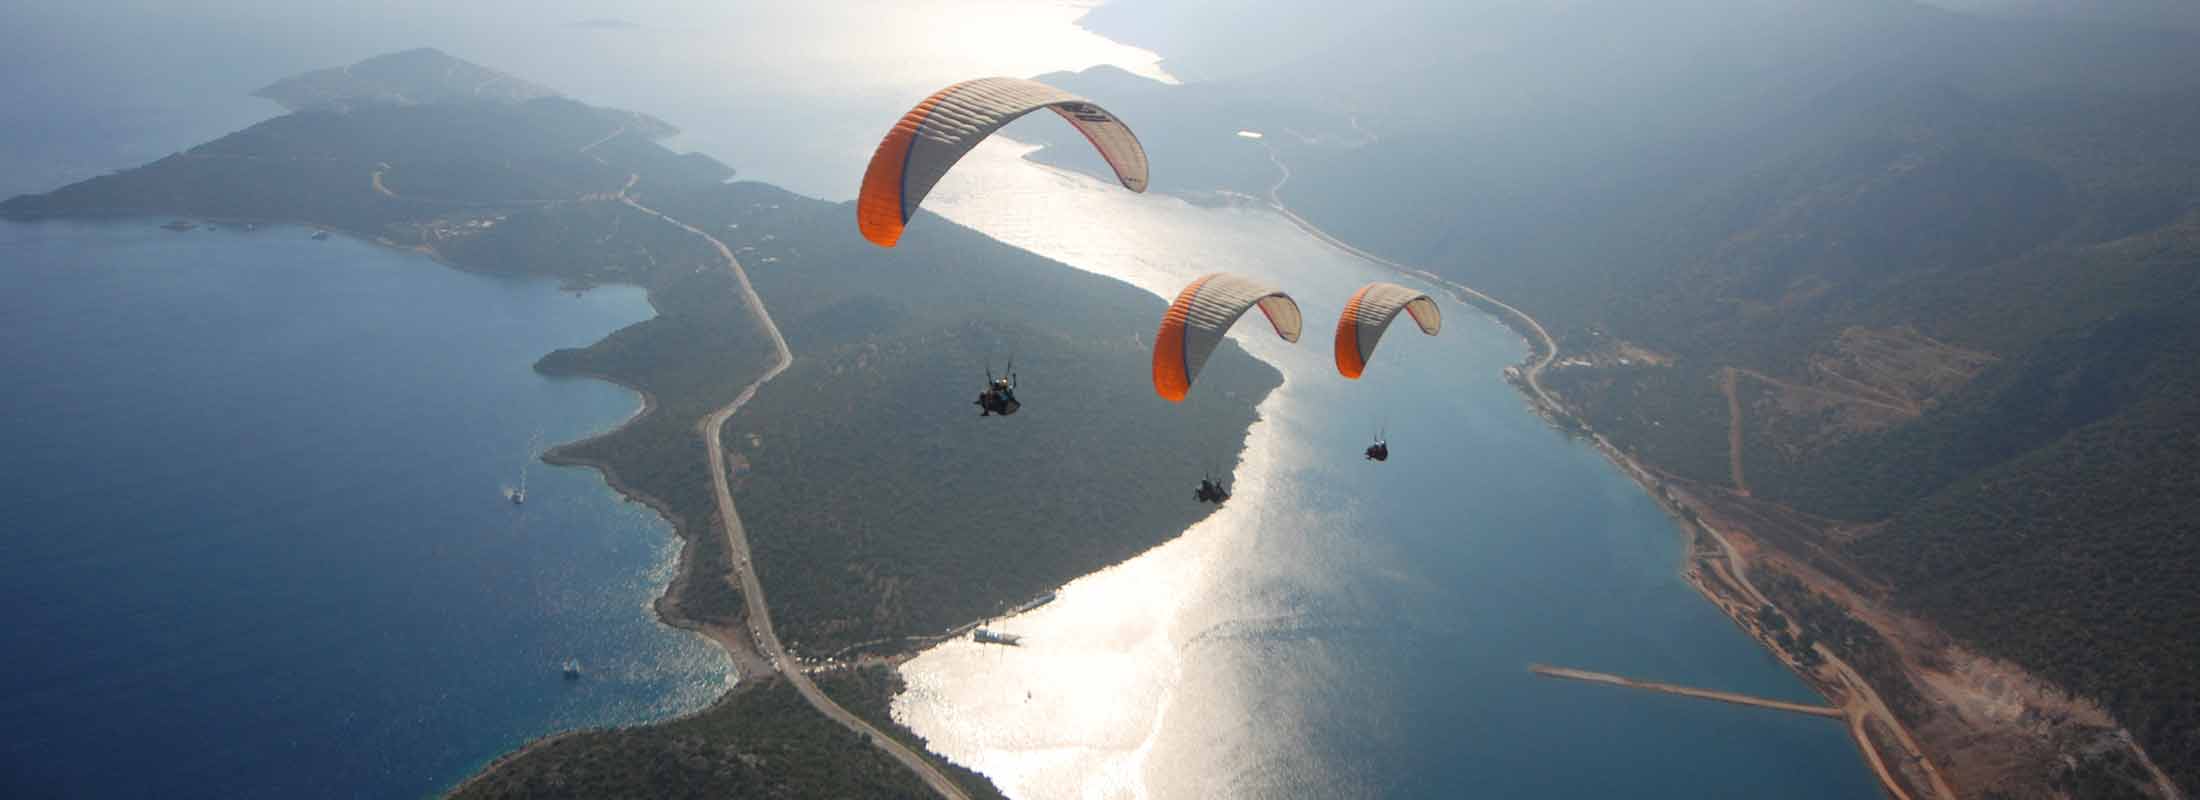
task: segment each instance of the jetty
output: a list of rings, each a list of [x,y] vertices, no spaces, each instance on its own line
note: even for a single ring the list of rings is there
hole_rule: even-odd
[[[1816,716],[1839,719],[1845,716],[1842,709],[1830,706],[1803,704],[1729,692],[1691,687],[1659,682],[1645,681],[1604,673],[1538,664],[1528,667],[1531,672],[1545,677],[1605,684],[1643,690],[1659,692],[1741,705],[1758,707]]]

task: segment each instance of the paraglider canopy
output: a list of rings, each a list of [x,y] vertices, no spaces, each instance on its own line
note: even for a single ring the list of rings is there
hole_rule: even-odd
[[[1356,379],[1362,376],[1379,340],[1402,311],[1410,315],[1424,334],[1436,335],[1441,327],[1441,313],[1434,301],[1426,294],[1393,283],[1375,282],[1362,287],[1348,302],[1337,324],[1334,351],[1337,368],[1344,377]]]
[[[1191,385],[1204,363],[1236,320],[1253,307],[1260,307],[1279,337],[1294,344],[1299,340],[1302,323],[1301,310],[1291,298],[1278,289],[1244,277],[1227,273],[1213,273],[1200,277],[1182,290],[1165,314],[1155,340],[1153,378],[1157,394],[1174,403],[1186,399]]]
[[[904,115],[884,137],[866,168],[857,204],[859,229],[868,241],[883,247],[894,247],[924,197],[951,168],[976,145],[1013,120],[1042,107],[1051,109],[1080,131],[1105,158],[1124,187],[1142,193],[1148,185],[1148,157],[1130,129],[1104,109],[1076,95],[1039,82],[1018,78],[994,77],[957,83],[933,94]]]

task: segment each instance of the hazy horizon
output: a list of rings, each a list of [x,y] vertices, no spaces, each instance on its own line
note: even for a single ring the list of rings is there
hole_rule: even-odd
[[[58,795],[134,754],[166,753],[87,795],[184,786],[237,795],[417,793],[478,773],[477,793],[750,791],[1039,798],[1377,796],[2154,797],[2200,787],[2200,400],[2200,3],[2181,0],[821,0],[814,2],[91,0],[11,8],[0,34],[0,210],[16,440],[13,606],[32,684],[0,696],[24,735],[0,750],[0,794]],[[507,91],[470,65],[415,51],[367,83],[322,75],[278,91],[300,114],[251,93],[287,78],[424,48],[552,90]],[[1388,334],[1363,300],[1419,294],[1448,320]],[[1276,291],[1294,298],[1307,340],[1238,318]],[[1178,296],[1221,306],[1226,337],[1183,336]],[[1045,79],[961,85],[905,136],[895,122],[941,88],[986,75]],[[1224,271],[1264,288],[1238,299],[1200,296],[1200,277]],[[995,416],[1001,359],[1016,365],[1023,411]],[[521,743],[576,727],[631,723],[514,754]],[[1003,646],[964,635],[978,624],[1024,638]],[[160,725],[105,732],[156,706]]]

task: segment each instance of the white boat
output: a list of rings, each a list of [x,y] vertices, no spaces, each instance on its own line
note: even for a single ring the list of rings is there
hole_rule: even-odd
[[[527,467],[537,458],[540,451],[541,432],[539,430],[530,438],[528,458],[523,463],[517,488],[509,489],[507,493],[508,498],[513,505],[521,505],[525,502],[527,491]]]

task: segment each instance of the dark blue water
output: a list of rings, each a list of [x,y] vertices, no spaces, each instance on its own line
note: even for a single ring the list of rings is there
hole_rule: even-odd
[[[591,471],[529,463],[530,437],[561,443],[619,423],[639,406],[633,393],[597,381],[544,379],[530,365],[551,348],[583,345],[651,313],[638,290],[604,289],[577,298],[546,284],[463,274],[422,258],[339,237],[317,243],[298,227],[171,233],[140,222],[0,224],[0,443],[0,654],[0,796],[416,796],[441,790],[525,739],[570,727],[640,721],[696,708],[726,687],[729,666],[714,645],[658,624],[647,607],[668,575],[670,530],[644,507],[624,503]],[[500,494],[526,467],[529,502],[516,508]],[[558,666],[577,657],[589,675],[569,684]]]

